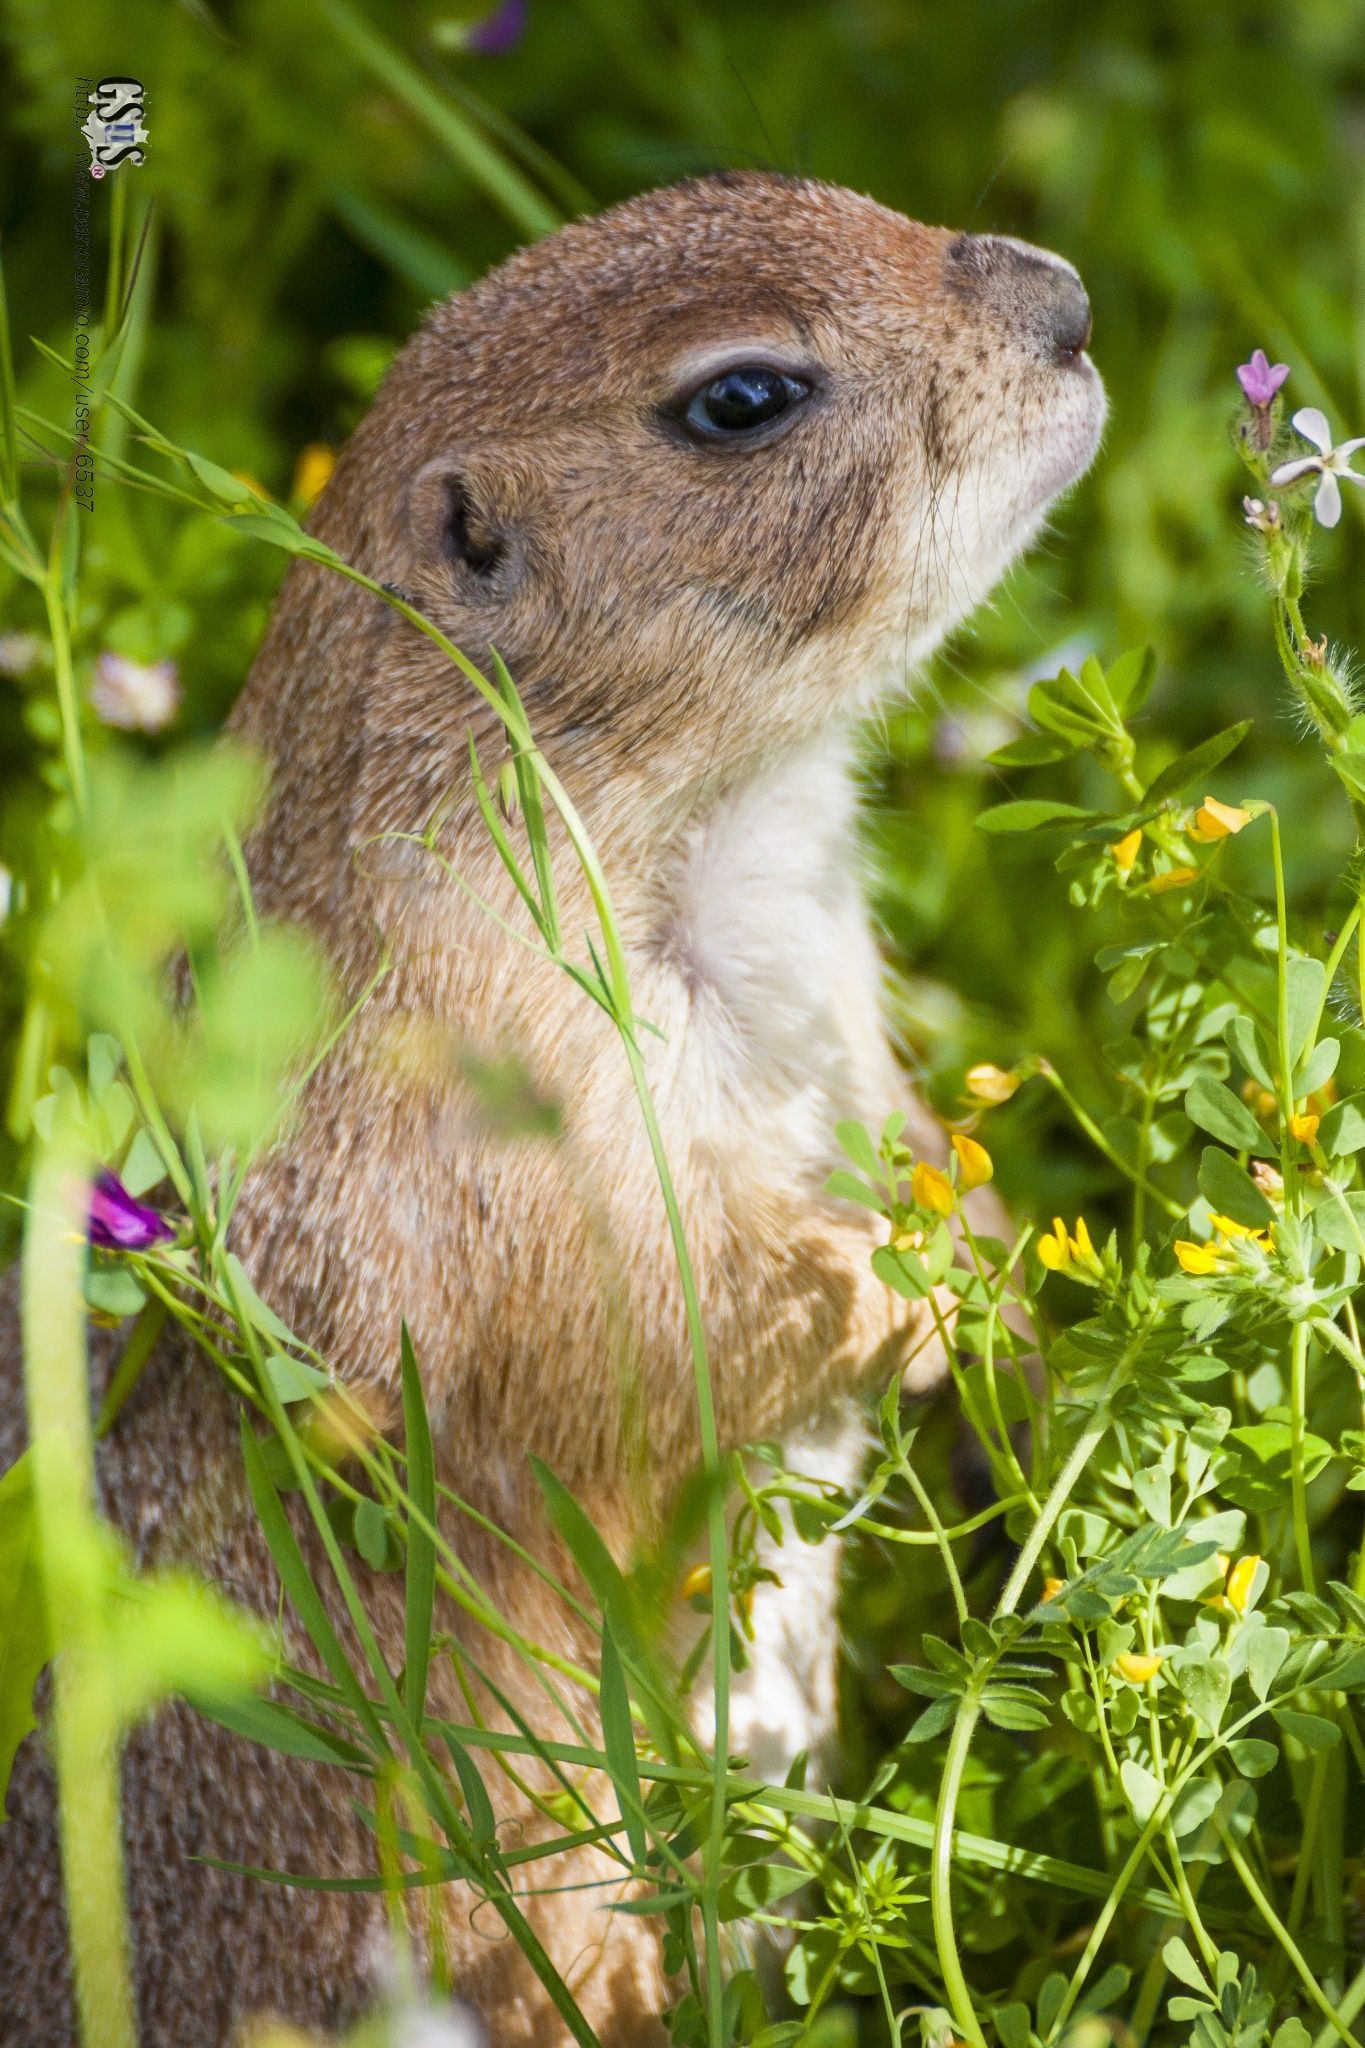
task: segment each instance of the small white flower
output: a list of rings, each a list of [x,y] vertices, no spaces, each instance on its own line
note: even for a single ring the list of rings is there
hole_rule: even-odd
[[[1354,451],[1365,446],[1365,436],[1354,438],[1334,447],[1328,421],[1320,409],[1309,407],[1294,413],[1292,423],[1296,431],[1320,450],[1317,455],[1292,460],[1277,467],[1268,479],[1272,486],[1284,486],[1312,471],[1321,474],[1314,500],[1314,515],[1325,528],[1335,526],[1341,517],[1342,501],[1338,480],[1344,478],[1365,489],[1365,476],[1351,469],[1350,459]]]
[[[91,703],[97,715],[105,724],[127,730],[138,730],[150,733],[160,731],[173,719],[179,707],[181,694],[177,665],[170,660],[144,665],[107,650],[99,655],[90,691]]]
[[[35,634],[24,632],[7,632],[0,635],[0,674],[15,678],[24,677],[38,666],[44,653],[44,644]]]

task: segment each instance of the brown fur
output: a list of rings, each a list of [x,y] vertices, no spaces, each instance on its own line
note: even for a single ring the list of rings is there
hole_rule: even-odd
[[[1007,243],[953,239],[833,187],[748,174],[688,182],[562,231],[431,313],[347,449],[315,520],[319,534],[373,576],[398,583],[476,660],[497,645],[602,858],[622,924],[650,1074],[704,1301],[721,1433],[727,1445],[813,1426],[918,1342],[917,1319],[869,1273],[870,1219],[822,1194],[838,1117],[881,1118],[903,1091],[875,1012],[877,969],[838,803],[840,730],[981,597],[1092,451],[1102,405],[1088,365],[1059,357],[1049,324],[1075,284],[1063,267]],[[680,1289],[644,1131],[613,1027],[558,971],[514,946],[424,851],[379,835],[421,832],[444,804],[441,852],[499,910],[520,917],[467,790],[470,729],[490,775],[505,755],[497,725],[433,648],[379,602],[317,567],[295,564],[232,724],[272,762],[270,811],[249,853],[260,911],[309,925],[353,996],[373,973],[380,934],[395,964],[310,1092],[298,1129],[247,1184],[234,1239],[260,1290],[393,1423],[400,1317],[410,1320],[449,1484],[531,1544],[544,1545],[524,1454],[549,1461],[623,1553],[646,1535],[699,1448]],[[380,1916],[371,1899],[276,1891],[186,1861],[198,1853],[301,1870],[368,1868],[369,1848],[340,1775],[264,1757],[175,1707],[138,1732],[128,1749],[124,1794],[145,2048],[217,2048],[262,2007],[328,2027],[363,2010],[382,1977]],[[105,1503],[148,1561],[188,1554],[250,1606],[273,1612],[277,1588],[241,1495],[230,1405],[203,1363],[168,1344],[105,1449]],[[0,2037],[13,2048],[64,2048],[72,2036],[46,1769],[36,1741],[21,1756],[0,1847]],[[655,2041],[664,1994],[653,1930],[580,1891],[544,1901],[536,1924],[606,2044]],[[659,415],[695,371],[732,345],[811,370],[819,387],[792,431],[761,451],[693,447]],[[445,1906],[456,1978],[502,2045],[562,2038],[513,1946],[453,1895]],[[533,1577],[454,1517],[447,1532],[516,1627],[571,1656],[590,1648]],[[505,1143],[491,1133],[470,1065],[513,1055],[561,1110],[563,1137]],[[16,1331],[0,1341],[0,1463],[21,1445]],[[542,1726],[546,1705],[521,1664],[444,1614]],[[401,1657],[399,1589],[362,1572],[381,1641]],[[556,867],[570,936],[593,920],[563,844]],[[448,1663],[437,1659],[435,1707],[465,1716]],[[510,1825],[528,1825],[510,1785],[490,1771],[489,1788]],[[590,1856],[544,1884],[607,1874]],[[442,544],[454,508],[461,547]]]

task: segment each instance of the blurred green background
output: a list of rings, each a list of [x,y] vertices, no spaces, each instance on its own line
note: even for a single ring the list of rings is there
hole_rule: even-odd
[[[878,893],[908,1045],[946,1105],[967,1059],[1046,1049],[1087,1086],[1088,1031],[1109,1030],[1090,960],[1104,933],[1068,909],[1063,885],[1029,845],[982,838],[974,815],[1005,789],[981,757],[1014,731],[1027,679],[1068,652],[1154,642],[1163,677],[1148,715],[1155,752],[1250,713],[1259,727],[1219,787],[1274,796],[1294,815],[1294,885],[1306,908],[1343,859],[1347,818],[1285,716],[1269,636],[1239,524],[1240,469],[1228,438],[1234,367],[1258,343],[1294,367],[1287,399],[1323,405],[1340,434],[1365,426],[1365,0],[1133,5],[1124,0],[961,0],[951,8],[883,0],[529,0],[521,33],[496,55],[463,46],[476,9],[380,0],[123,0],[117,11],[5,0],[10,133],[1,228],[24,396],[50,418],[70,422],[70,395],[25,339],[72,347],[75,185],[85,172],[72,96],[76,77],[131,72],[146,83],[148,160],[90,191],[96,287],[118,177],[132,215],[154,200],[146,293],[121,373],[125,394],[176,438],[288,497],[302,449],[341,442],[424,307],[557,217],[699,168],[759,163],[840,180],[928,220],[1021,234],[1059,249],[1081,266],[1096,308],[1096,352],[1114,407],[1104,453],[1041,547],[872,741],[870,826],[879,857]],[[101,649],[179,663],[184,705],[160,744],[214,730],[244,676],[279,574],[280,556],[106,483],[89,528],[80,649],[87,675]],[[50,673],[9,636],[0,650],[0,858],[23,882],[56,771]],[[1365,618],[1363,508],[1351,493],[1342,527],[1327,542],[1314,628],[1357,641]],[[1079,1163],[1033,1125],[1052,1111],[1029,1090],[1012,1111],[1024,1158],[1048,1157],[1043,1198],[1073,1196]],[[3,587],[5,636],[35,627],[18,587]],[[1014,787],[1068,794],[1066,768],[1013,776]],[[18,974],[8,973],[0,1029],[18,1010]],[[22,917],[11,921],[11,970],[22,948]]]

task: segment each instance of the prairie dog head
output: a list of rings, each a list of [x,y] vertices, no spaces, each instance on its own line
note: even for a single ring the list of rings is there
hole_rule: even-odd
[[[1050,502],[1089,466],[1104,419],[1103,389],[1087,357],[1089,302],[1071,266],[1022,242],[924,227],[844,189],[767,174],[725,173],[649,193],[519,253],[470,290],[437,307],[397,362],[321,508],[319,532],[353,555],[362,524],[375,572],[401,584],[476,659],[495,645],[518,680],[542,744],[587,793],[625,781],[683,797],[902,685],[908,670],[981,599],[1039,527]],[[384,658],[404,699],[426,682],[449,702],[449,674],[429,647],[409,633]]]

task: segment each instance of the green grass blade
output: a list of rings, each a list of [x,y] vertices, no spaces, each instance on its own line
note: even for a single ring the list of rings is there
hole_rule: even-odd
[[[429,1530],[435,1527],[437,1515],[434,1452],[423,1387],[406,1320],[401,1329],[402,1394],[406,1436],[407,1488],[420,1520],[410,1515],[407,1522],[408,1540],[405,1587],[405,1653],[404,1700],[413,1723],[420,1734],[425,1705],[433,1619],[436,1564],[435,1544]]]

